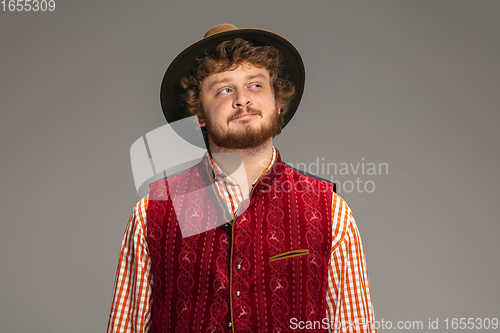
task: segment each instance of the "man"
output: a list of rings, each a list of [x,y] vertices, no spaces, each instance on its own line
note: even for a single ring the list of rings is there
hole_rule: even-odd
[[[190,115],[197,115],[210,151],[200,163],[185,172],[151,184],[149,193],[134,208],[125,232],[115,285],[108,332],[290,332],[295,330],[313,332],[375,332],[373,311],[363,250],[357,227],[349,207],[334,191],[333,184],[293,169],[282,162],[279,152],[273,147],[272,140],[290,120],[298,107],[304,86],[304,68],[299,53],[287,40],[271,32],[255,29],[237,29],[234,25],[224,24],[211,28],[203,39],[184,50],[170,65],[164,77],[161,93],[162,108],[168,121],[172,122]]]

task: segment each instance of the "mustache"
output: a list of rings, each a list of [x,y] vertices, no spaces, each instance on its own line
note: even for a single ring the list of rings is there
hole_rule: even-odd
[[[249,114],[258,115],[262,117],[262,111],[258,109],[255,109],[251,107],[246,107],[248,108],[244,108],[240,109],[232,115],[230,116],[228,121],[230,121],[244,114]]]

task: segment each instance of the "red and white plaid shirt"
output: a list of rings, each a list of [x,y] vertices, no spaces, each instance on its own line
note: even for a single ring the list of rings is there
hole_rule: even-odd
[[[238,184],[234,183],[232,179],[215,163],[209,154],[210,167],[214,174],[215,183],[221,196],[224,200],[227,207],[233,218],[238,210],[240,204],[245,198],[241,188]],[[272,157],[269,163],[266,167],[261,173],[254,181],[250,190],[251,191],[256,184],[259,179],[269,170],[276,160],[276,150],[273,146],[273,152]]]
[[[359,232],[350,209],[341,197],[334,193],[332,205],[332,245],[329,262],[326,300],[327,310],[325,316],[330,324],[331,332],[376,332],[374,315],[364,254]],[[146,223],[148,199],[148,194],[136,204],[130,217],[124,234],[114,286],[112,305],[107,329],[108,333],[115,332],[138,333],[149,332],[151,324],[151,306],[153,279],[151,272],[151,262],[146,241]],[[213,171],[219,192],[233,216],[244,198],[241,188],[226,175],[211,158],[205,158],[205,162]],[[269,164],[263,171],[257,180],[270,169],[276,159],[276,152],[273,146],[273,156]]]

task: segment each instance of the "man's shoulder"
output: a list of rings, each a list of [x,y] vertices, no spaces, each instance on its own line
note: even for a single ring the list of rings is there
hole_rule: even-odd
[[[312,181],[317,182],[321,184],[329,186],[330,184],[333,188],[333,192],[336,192],[336,183],[333,182],[310,173],[296,168],[286,163],[284,163],[285,168],[285,172],[292,175],[293,176],[299,178],[307,178]]]
[[[205,165],[202,161],[190,167],[179,170],[181,171],[176,171],[168,175],[166,175],[162,178],[156,180],[150,183],[150,189],[155,183],[156,185],[160,184],[171,183],[176,182],[182,179],[186,179],[190,177],[194,174],[199,172],[199,169],[205,166]]]
[[[129,219],[129,224],[131,224],[133,229],[135,229],[138,227],[145,226],[148,206],[149,200],[149,194],[147,194],[139,200],[135,205],[132,211],[131,215]]]

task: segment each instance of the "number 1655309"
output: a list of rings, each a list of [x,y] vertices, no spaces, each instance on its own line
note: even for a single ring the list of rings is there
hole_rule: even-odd
[[[54,11],[56,4],[54,0],[7,0],[2,0],[1,2],[3,11],[9,11],[13,12],[15,11],[22,12],[20,11],[28,12],[32,11],[36,12],[41,11],[43,12],[48,11]]]

